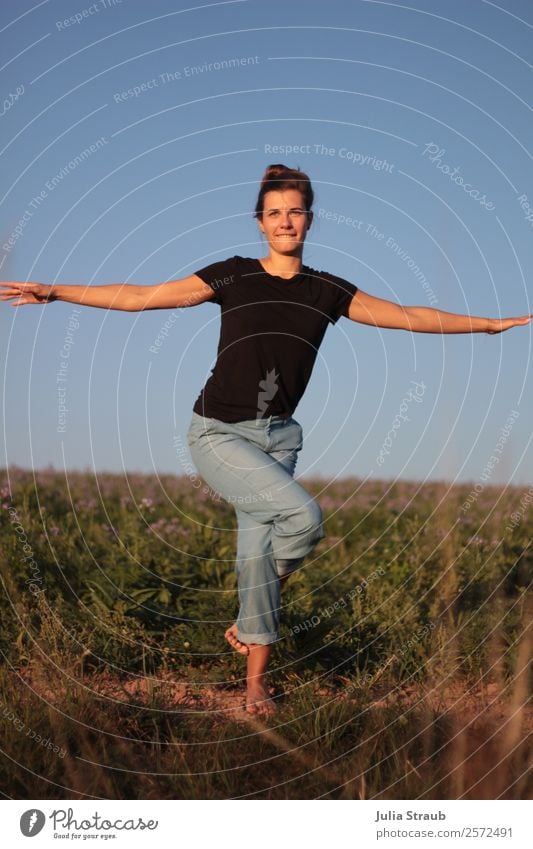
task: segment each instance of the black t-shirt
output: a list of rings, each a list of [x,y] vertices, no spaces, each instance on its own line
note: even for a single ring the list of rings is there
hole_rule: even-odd
[[[272,415],[291,417],[299,402],[310,378],[318,350],[329,324],[335,324],[344,312],[358,287],[344,279],[303,265],[300,273],[290,279],[272,275],[265,271],[259,259],[237,256],[215,263],[194,272],[215,291],[214,301],[221,306],[221,330],[216,364],[193,408],[196,414],[229,422],[263,418]]]

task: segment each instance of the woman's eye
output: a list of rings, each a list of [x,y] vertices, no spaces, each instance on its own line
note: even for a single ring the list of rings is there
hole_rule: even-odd
[[[304,214],[302,210],[295,209],[297,210],[289,210],[289,217],[299,218]],[[272,210],[267,213],[269,218],[279,217],[279,210]]]

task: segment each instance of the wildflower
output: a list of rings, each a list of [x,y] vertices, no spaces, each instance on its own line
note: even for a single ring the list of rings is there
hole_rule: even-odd
[[[478,535],[474,535],[469,539],[467,544],[482,545],[486,540],[482,537]]]
[[[140,511],[146,508],[149,512],[153,513],[155,509],[153,506],[153,502],[151,498],[142,498],[140,502],[137,506]]]

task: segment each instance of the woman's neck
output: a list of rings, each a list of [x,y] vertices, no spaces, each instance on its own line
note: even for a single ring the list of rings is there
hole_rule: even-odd
[[[286,277],[290,277],[294,276],[300,272],[302,268],[302,260],[301,256],[281,256],[277,255],[273,258],[271,254],[267,257],[259,260],[266,272],[275,276]]]

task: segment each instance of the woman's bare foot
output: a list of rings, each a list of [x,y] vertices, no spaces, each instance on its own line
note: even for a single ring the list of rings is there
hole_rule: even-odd
[[[225,637],[231,646],[238,652],[244,655],[249,656],[250,644],[246,644],[239,640],[236,634],[237,628],[236,622],[225,631]]]
[[[252,688],[248,685],[245,709],[247,713],[254,715],[263,715],[268,716],[274,714],[277,710],[277,706],[264,687],[256,686]]]

